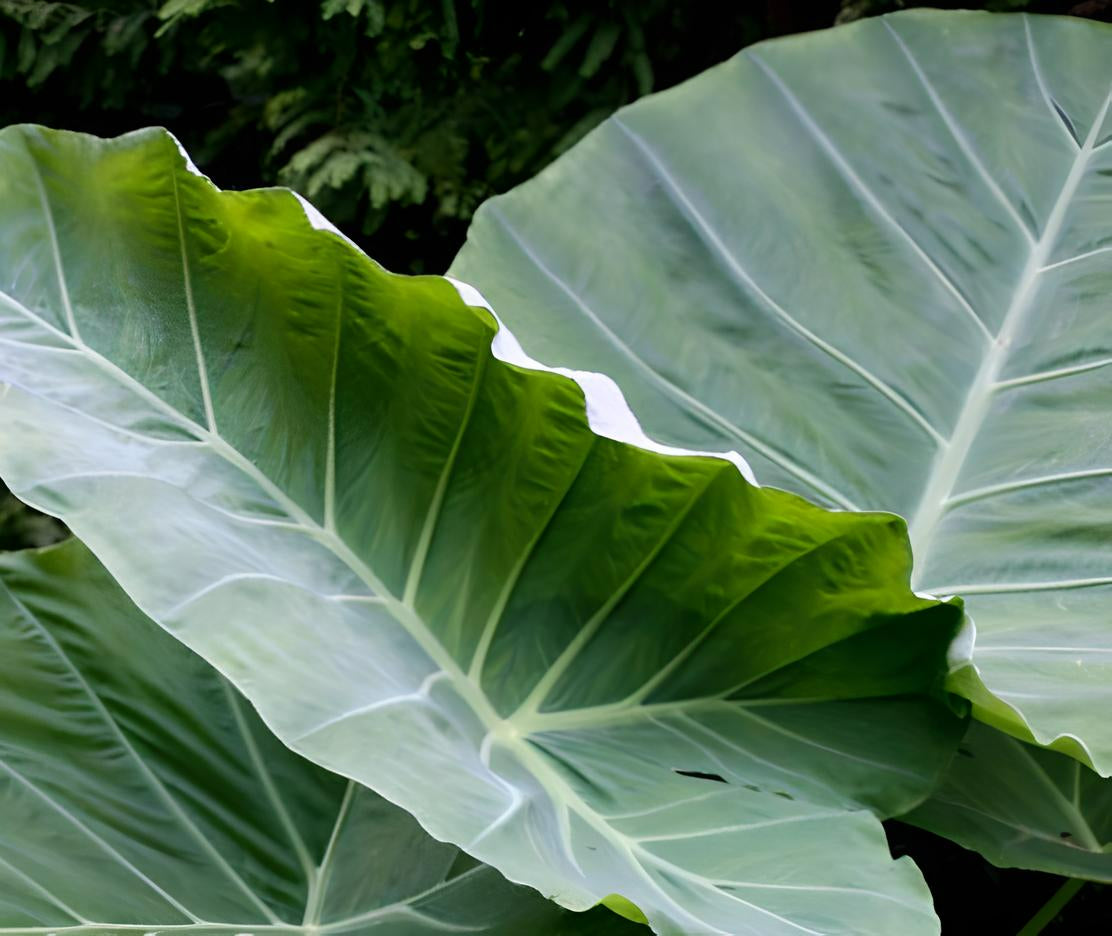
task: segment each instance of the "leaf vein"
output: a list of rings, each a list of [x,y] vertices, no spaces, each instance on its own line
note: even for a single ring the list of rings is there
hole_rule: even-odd
[[[485,209],[507,233],[521,251],[541,273],[563,291],[615,348],[669,396],[699,413],[705,418],[807,485],[844,509],[859,510],[853,501],[789,457],[740,427],[677,385],[652,366],[627,343],[611,330],[575,291],[547,265],[525,241],[521,235],[492,204]]]

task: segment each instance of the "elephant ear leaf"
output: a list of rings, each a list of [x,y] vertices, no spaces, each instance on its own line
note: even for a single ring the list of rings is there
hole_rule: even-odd
[[[665,454],[620,440],[635,423],[604,379],[566,376],[529,369],[512,337],[446,279],[395,277],[369,261],[288,191],[220,192],[190,169],[171,136],[148,130],[110,141],[29,128],[0,132],[0,381],[0,471],[18,497],[66,520],[142,610],[230,678],[284,742],[318,764],[363,783],[413,814],[426,830],[574,910],[607,900],[665,933],[937,933],[926,885],[910,861],[891,861],[878,818],[914,807],[935,783],[964,727],[935,696],[959,609],[911,593],[905,525],[892,515],[824,511],[791,494],[753,487],[729,459]]]
[[[1106,313],[1112,277],[1112,26],[1076,19],[913,10],[829,31],[763,43],[676,89],[643,100],[612,118],[539,177],[482,207],[452,272],[481,289],[534,354],[551,363],[603,371],[618,382],[650,436],[673,445],[744,454],[759,480],[834,506],[897,511],[909,520],[918,591],[963,597],[978,634],[972,655],[950,685],[973,702],[976,716],[1018,737],[1060,749],[1108,776],[1112,770],[1112,553],[1107,546],[1112,525],[1112,318]]]
[[[74,541],[41,552],[0,555],[0,903],[0,933],[259,933],[350,936],[400,932],[421,936],[458,932],[504,936],[605,936],[646,931],[602,909],[574,915],[426,834],[409,814],[361,786],[309,764],[276,741],[247,702],[217,672],[143,616],[82,544]]]

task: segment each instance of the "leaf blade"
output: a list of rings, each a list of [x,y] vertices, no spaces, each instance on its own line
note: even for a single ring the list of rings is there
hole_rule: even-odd
[[[0,348],[0,370],[9,387],[0,416],[11,439],[0,460],[14,491],[48,512],[61,513],[145,611],[240,686],[283,740],[325,767],[363,782],[410,810],[427,830],[578,910],[618,893],[640,907],[660,932],[937,929],[921,879],[910,862],[890,862],[876,815],[903,811],[919,801],[941,770],[962,723],[932,698],[957,611],[910,594],[904,526],[892,516],[825,513],[790,495],[749,487],[733,460],[671,456],[606,438],[632,422],[615,400],[587,399],[574,381],[499,361],[513,339],[443,279],[393,277],[371,264],[287,192],[222,193],[188,172],[172,139],[151,131],[112,141],[16,129],[57,173],[59,190],[85,193],[66,202],[62,239],[80,332],[78,343],[36,312],[58,302],[41,277],[41,218],[19,211],[19,173],[10,173],[12,222],[32,231],[1,325],[21,343]],[[791,858],[793,887],[776,887],[778,862],[752,864],[729,834],[698,850],[684,838],[643,846],[692,801],[742,836],[747,820],[831,811],[859,862],[829,862],[801,822],[769,853]],[[195,315],[218,433],[207,426],[184,280],[177,206],[183,207]],[[669,713],[624,700],[710,625],[716,630],[652,691]],[[710,803],[690,768],[731,777]],[[609,706],[606,722],[571,723],[568,713]],[[883,652],[899,633],[909,651],[894,670]],[[715,666],[722,640],[735,642],[735,668]],[[707,666],[708,680],[694,696],[681,682]],[[643,814],[624,829],[607,817],[613,811]],[[78,235],[99,230],[92,258]],[[759,719],[741,710],[764,703]]]

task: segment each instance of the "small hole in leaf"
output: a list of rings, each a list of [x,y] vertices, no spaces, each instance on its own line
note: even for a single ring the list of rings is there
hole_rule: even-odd
[[[717,774],[698,771],[694,771],[674,769],[674,772],[680,775],[700,779],[724,783],[728,782],[723,777]]]

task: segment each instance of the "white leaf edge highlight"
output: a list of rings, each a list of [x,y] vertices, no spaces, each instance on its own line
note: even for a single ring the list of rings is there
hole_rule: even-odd
[[[490,347],[495,358],[509,364],[536,371],[559,374],[574,381],[584,394],[589,427],[596,435],[660,454],[714,457],[724,459],[734,464],[748,483],[756,487],[761,487],[748,463],[738,452],[708,452],[682,449],[661,444],[646,435],[616,382],[605,374],[545,365],[527,354],[516,337],[475,287],[445,275],[446,280],[454,286],[465,304],[485,309],[495,318],[499,329]]]

